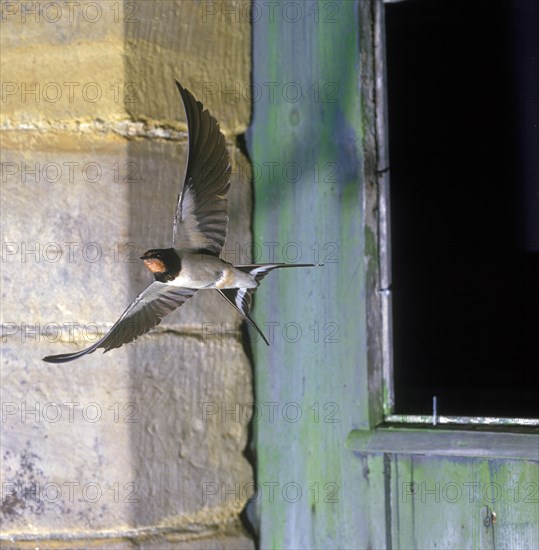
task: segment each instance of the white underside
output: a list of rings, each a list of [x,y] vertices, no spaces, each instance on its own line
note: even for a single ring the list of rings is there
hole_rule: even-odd
[[[172,286],[196,289],[216,289],[239,288],[256,288],[257,284],[254,278],[250,275],[234,268],[233,266],[217,258],[204,255],[194,254],[182,255],[182,268],[179,275],[173,280],[166,283]]]

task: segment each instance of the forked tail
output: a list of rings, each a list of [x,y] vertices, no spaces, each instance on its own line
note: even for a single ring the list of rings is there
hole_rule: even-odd
[[[247,321],[253,325],[267,345],[269,346],[269,342],[259,327],[250,315],[250,311],[252,304],[252,297],[258,286],[264,277],[271,271],[278,268],[299,267],[315,267],[317,264],[294,264],[275,263],[271,264],[256,264],[236,265],[233,267],[253,276],[258,284],[256,288],[240,288],[217,290]]]

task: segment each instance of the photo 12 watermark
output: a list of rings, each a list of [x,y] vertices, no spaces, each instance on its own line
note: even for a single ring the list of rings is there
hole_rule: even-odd
[[[258,324],[268,343],[272,344],[277,342],[288,343],[296,343],[300,342],[314,344],[339,344],[339,325],[334,322],[321,322],[315,321],[311,324],[304,324],[294,321],[283,322],[275,321],[264,321]],[[238,323],[216,322],[206,321],[201,323],[201,337],[203,342],[216,341],[223,343],[228,341],[235,342],[241,342],[246,338],[251,344],[262,340],[262,336],[254,329],[245,334],[242,332],[243,321]]]
[[[303,0],[299,1],[285,0],[266,0],[254,2],[247,0],[203,0],[200,4],[201,18],[203,23],[238,23],[242,22],[255,23],[262,20],[271,23],[277,22],[298,23],[303,21],[320,24],[334,24],[339,22],[339,2],[326,0]]]
[[[221,253],[221,258],[232,264],[242,264],[246,260],[250,263],[292,263],[335,264],[339,262],[340,245],[336,242],[326,242],[270,241],[241,243],[237,242],[226,242]]]
[[[137,103],[140,101],[138,84],[134,82],[110,82],[106,84],[101,82],[91,81],[80,82],[76,81],[48,81],[44,82],[36,81],[2,81],[0,87],[0,103],[4,105],[11,103],[35,104],[64,102],[70,104],[81,102],[95,104],[103,100],[110,102],[125,104]]]
[[[141,248],[134,242],[105,244],[93,241],[83,243],[74,241],[58,242],[52,241],[48,242],[28,241],[17,242],[11,241],[3,241],[1,249],[1,263],[54,263],[63,262],[71,264],[76,263],[96,263],[104,259],[117,263],[140,263]]]
[[[109,503],[135,503],[139,502],[138,494],[139,490],[138,484],[132,481],[124,482],[100,483],[92,481],[88,482],[73,481],[53,482],[45,482],[31,481],[23,482],[15,480],[2,482],[2,500],[3,506],[9,506],[10,503],[25,506],[30,502],[37,504],[44,503],[53,504],[61,502],[66,503],[84,502],[93,504],[105,500]]]
[[[125,2],[106,0],[93,1],[85,0],[66,0],[52,1],[34,0],[30,1],[20,0],[5,0],[0,3],[0,22],[5,25],[11,22],[30,24],[34,23],[41,24],[87,24],[94,25],[101,22],[122,24],[129,23],[135,24],[140,22],[139,15],[139,2],[129,1]]]
[[[49,322],[45,323],[37,322],[30,323],[26,322],[2,322],[0,326],[0,342],[6,343],[15,339],[23,343],[29,342],[38,343],[44,342],[49,343],[57,343],[61,342],[73,344],[74,343],[94,343],[107,332],[109,327],[104,327],[95,322],[77,323],[79,322]]]
[[[286,81],[269,81],[244,83],[239,81],[229,82],[206,81],[201,84],[200,93],[201,101],[205,104],[209,101],[215,102],[216,100],[226,104],[236,104],[242,102],[255,103],[260,102],[271,103],[289,103],[293,104],[305,101],[309,101],[313,103],[336,103],[340,101],[340,92],[339,83],[332,81],[316,81],[310,82]]]
[[[266,481],[259,483],[250,482],[229,484],[225,482],[203,481],[201,485],[201,501],[203,505],[209,503],[244,502],[248,500],[255,502],[263,501],[269,503],[292,503],[305,502],[314,503],[335,504],[339,502],[339,485],[332,481],[316,481],[306,486],[294,481],[283,482],[279,481]]]
[[[317,162],[305,164],[295,161],[280,162],[276,161],[267,160],[260,162],[252,162],[248,165],[240,164],[232,168],[230,179],[231,183],[238,183],[246,180],[263,181],[267,183],[287,183],[294,184],[303,179],[312,183],[333,184],[338,183],[340,171],[338,163],[334,162],[325,162],[321,163]]]
[[[139,423],[139,408],[137,403],[132,401],[123,403],[115,402],[109,404],[99,403],[94,401],[85,403],[75,401],[63,402],[58,401],[44,402],[24,400],[20,402],[3,400],[1,404],[1,424],[10,423],[56,424],[60,422],[75,423],[86,423],[95,424],[99,422],[118,423]]]
[[[316,424],[338,424],[341,420],[339,414],[340,410],[338,403],[332,401],[323,403],[315,402],[302,405],[296,402],[236,402],[232,403],[207,401],[202,403],[201,408],[202,423],[214,422],[248,424],[249,422],[275,424],[279,423],[296,424],[302,422],[308,422]]]
[[[490,482],[484,483],[477,481],[452,481],[442,482],[435,481],[431,482],[402,482],[400,486],[401,499],[402,503],[417,503],[428,504],[444,502],[446,503],[477,502],[492,504],[502,500],[515,503],[537,504],[539,500],[539,483],[530,481],[524,482],[516,481],[505,485],[497,482]]]
[[[116,162],[103,164],[95,161],[80,162],[76,161],[67,161],[61,162],[51,161],[43,163],[39,162],[21,162],[5,161],[0,164],[0,180],[3,184],[16,182],[17,183],[33,185],[45,184],[49,185],[61,182],[72,184],[78,182],[94,185],[100,183],[115,183],[122,184],[137,183],[141,181],[138,166],[135,162],[120,163]]]

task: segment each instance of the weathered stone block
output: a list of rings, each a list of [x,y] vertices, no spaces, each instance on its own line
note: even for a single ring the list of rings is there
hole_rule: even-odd
[[[250,3],[246,0],[235,2],[181,0],[129,1],[103,0],[99,2],[82,0],[78,2],[4,2],[0,10],[3,31],[0,35],[2,54],[0,59],[2,111],[0,121],[4,126],[15,127],[21,123],[40,126],[71,120],[123,120],[130,115],[136,119],[151,119],[175,126],[185,117],[173,81],[177,79],[208,107],[229,135],[243,133],[249,123],[251,106],[250,73]]]
[[[15,127],[19,124],[45,124],[55,120],[65,120],[75,118],[125,118],[124,100],[130,97],[131,88],[126,87],[124,71],[124,18],[123,2],[92,2],[83,0],[79,2],[2,2],[0,17],[2,21],[0,69],[2,74],[1,93],[2,111],[1,118],[2,124]]]
[[[136,83],[140,101],[126,104],[126,108],[133,117],[147,116],[154,119],[174,121],[183,120],[182,109],[177,100],[177,92],[173,83],[176,78],[207,106],[227,134],[242,134],[249,123],[251,108],[250,73],[250,2],[243,0],[237,2],[168,0],[148,2],[144,0],[134,2],[140,23],[126,26],[126,81]]]
[[[222,422],[220,416],[206,413],[207,404],[252,401],[250,367],[240,345],[215,342],[208,344],[197,338],[160,333],[141,342],[137,347],[125,347],[105,357],[93,355],[75,364],[53,365],[41,363],[40,356],[51,351],[51,345],[29,341],[24,345],[12,340],[3,345],[3,424],[2,451],[3,473],[3,532],[36,532],[44,536],[67,533],[71,530],[96,533],[107,530],[121,534],[127,530],[153,528],[190,533],[202,533],[234,521],[252,491],[250,466],[243,455],[247,440],[246,425],[239,420]],[[225,493],[223,487],[233,491],[236,486],[240,489],[231,495]]]

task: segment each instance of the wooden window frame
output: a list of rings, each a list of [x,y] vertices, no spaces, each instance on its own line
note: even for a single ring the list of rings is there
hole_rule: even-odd
[[[405,427],[430,426],[449,426],[474,428],[479,427],[533,429],[539,426],[539,419],[477,416],[452,416],[438,415],[434,407],[432,415],[406,414],[394,414],[394,398],[395,392],[393,366],[392,331],[391,256],[390,181],[388,136],[387,79],[385,44],[385,3],[375,2],[373,9],[373,32],[369,38],[372,42],[373,62],[370,67],[374,73],[362,81],[374,83],[375,89],[370,92],[374,100],[375,139],[374,144],[376,150],[375,175],[378,194],[366,194],[365,212],[378,212],[377,226],[378,246],[378,289],[368,288],[371,294],[369,302],[378,305],[379,312],[367,307],[367,315],[372,318],[367,324],[371,333],[368,338],[369,342],[376,342],[380,349],[374,356],[378,358],[378,364],[371,364],[369,370],[369,387],[378,391],[370,397],[369,411],[379,411],[368,422],[372,428],[382,426]],[[381,384],[375,381],[381,379]],[[376,330],[380,334],[373,334]]]

